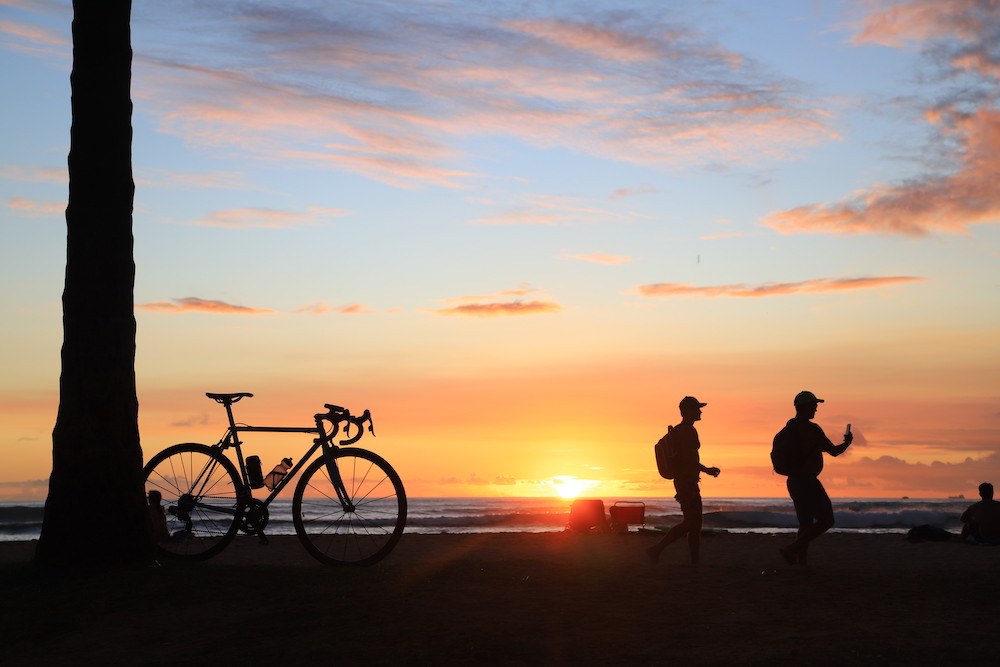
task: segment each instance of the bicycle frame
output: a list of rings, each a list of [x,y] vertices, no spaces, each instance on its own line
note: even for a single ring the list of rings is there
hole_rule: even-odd
[[[306,433],[316,435],[311,446],[283,477],[262,502],[267,506],[277,497],[298,473],[313,457],[317,450],[322,449],[324,456],[338,449],[338,445],[332,442],[339,432],[339,422],[332,419],[336,406],[328,406],[330,413],[314,415],[315,427],[282,427],[241,425],[236,423],[232,411],[232,404],[235,400],[219,400],[226,409],[229,425],[226,432],[216,445],[223,451],[231,447],[235,450],[239,472],[249,497],[251,487],[241,446],[244,442],[239,439],[239,434],[247,432],[270,433]],[[353,506],[341,480],[340,474],[333,457],[327,456],[327,470],[344,511],[353,511]],[[366,419],[370,422],[367,410],[364,416],[355,421],[358,431],[356,435],[340,442],[341,445],[351,444],[359,439],[363,433],[363,424]],[[323,422],[330,420],[332,429],[328,434]]]

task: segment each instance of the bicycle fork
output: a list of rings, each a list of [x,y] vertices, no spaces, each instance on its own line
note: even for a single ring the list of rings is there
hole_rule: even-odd
[[[329,452],[325,453],[327,472],[338,498],[345,512],[353,513],[356,508],[345,486],[335,457]]]

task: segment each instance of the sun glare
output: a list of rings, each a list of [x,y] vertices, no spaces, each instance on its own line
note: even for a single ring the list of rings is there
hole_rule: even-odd
[[[556,476],[552,478],[556,493],[562,498],[567,499],[573,499],[578,497],[597,483],[592,480],[585,480],[570,476]]]

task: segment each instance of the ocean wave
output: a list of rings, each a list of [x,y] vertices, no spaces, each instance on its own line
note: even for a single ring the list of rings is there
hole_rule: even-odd
[[[560,531],[568,526],[572,502],[561,499],[527,498],[416,498],[410,499],[406,531],[412,533],[529,532]],[[971,503],[967,500],[935,499],[835,499],[834,503],[836,530],[866,532],[903,532],[918,525],[932,525],[956,532],[960,527],[959,515]],[[798,524],[789,498],[705,498],[705,527],[721,530],[760,532],[771,530],[778,532],[794,531]],[[0,541],[36,539],[40,533],[43,509],[42,503],[0,503]],[[673,498],[634,499],[630,503],[643,503],[645,527],[661,527],[675,525],[681,518],[680,508]],[[270,535],[294,535],[290,499],[277,499],[269,509],[270,519],[265,532]],[[604,502],[607,517],[615,502]]]

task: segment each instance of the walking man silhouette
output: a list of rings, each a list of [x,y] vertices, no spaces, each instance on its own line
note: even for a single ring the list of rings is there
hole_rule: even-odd
[[[683,517],[681,522],[670,529],[665,537],[646,551],[651,562],[656,564],[662,551],[668,546],[686,535],[692,564],[698,564],[700,560],[700,540],[703,518],[703,508],[699,485],[700,473],[704,472],[717,478],[721,471],[716,467],[708,468],[701,464],[699,455],[700,443],[698,433],[693,424],[701,419],[702,409],[708,404],[699,402],[696,398],[688,396],[682,399],[679,405],[682,421],[670,431],[671,445],[676,463],[673,481],[676,493],[675,498],[681,506]]]
[[[796,414],[775,437],[775,451],[783,448],[788,459],[784,462],[783,473],[787,475],[786,487],[794,506],[799,526],[796,541],[778,551],[789,564],[807,564],[808,544],[834,526],[834,515],[831,500],[818,477],[824,466],[823,452],[837,457],[846,450],[853,440],[853,434],[846,432],[842,445],[834,445],[819,425],[811,421],[815,416],[819,403],[825,402],[810,391],[802,391],[793,399]]]

